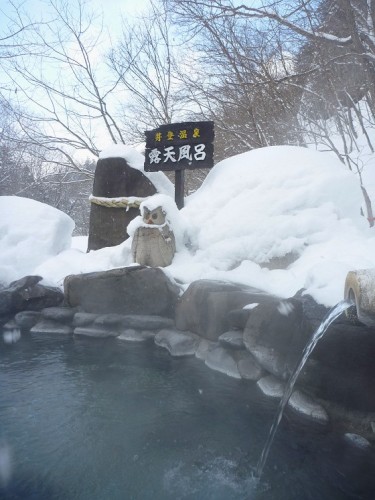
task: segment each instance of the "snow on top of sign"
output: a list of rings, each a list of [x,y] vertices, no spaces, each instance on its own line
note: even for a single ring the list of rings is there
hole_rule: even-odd
[[[99,154],[99,159],[116,158],[122,158],[126,160],[129,166],[142,172],[150,181],[154,185],[158,192],[171,196],[174,194],[174,186],[169,180],[163,172],[144,172],[144,163],[145,159],[143,155],[137,151],[132,147],[122,144],[113,144],[105,149]]]

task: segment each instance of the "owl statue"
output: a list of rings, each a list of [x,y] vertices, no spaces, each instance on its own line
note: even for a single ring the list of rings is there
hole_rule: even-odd
[[[134,262],[143,265],[154,267],[165,267],[171,264],[176,250],[176,246],[174,234],[167,221],[166,214],[161,205],[151,210],[146,206],[142,206],[142,223],[136,230],[134,234],[131,249]]]

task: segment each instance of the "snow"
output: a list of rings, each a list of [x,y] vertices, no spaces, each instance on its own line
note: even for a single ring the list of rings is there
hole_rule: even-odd
[[[64,213],[52,207],[30,199],[13,196],[0,196],[0,203],[0,283],[8,283],[27,275],[48,258],[55,256],[71,247],[71,235],[74,228],[74,221]]]
[[[186,245],[180,245],[171,265],[164,269],[166,273],[186,287],[196,279],[217,279],[246,284],[277,295],[283,299],[290,297],[303,287],[320,303],[330,307],[343,299],[345,276],[350,270],[375,268],[375,228],[370,228],[365,218],[359,214],[363,200],[357,177],[330,154],[289,146],[278,146],[255,150],[223,160],[213,168],[199,190],[185,200],[185,208],[178,212],[172,199],[164,194],[155,196],[142,203],[152,207],[162,205],[166,210],[174,233],[182,235]],[[9,210],[0,224],[0,282],[5,283],[27,274],[41,274],[46,282],[61,286],[65,275],[104,270],[131,265],[131,237],[120,245],[87,253],[84,240],[75,240],[70,249],[70,235],[73,228],[73,222],[64,214],[39,203],[15,197],[0,197],[1,204]],[[139,158],[138,153],[133,157],[125,147],[126,158]],[[274,264],[284,260],[284,266]]]

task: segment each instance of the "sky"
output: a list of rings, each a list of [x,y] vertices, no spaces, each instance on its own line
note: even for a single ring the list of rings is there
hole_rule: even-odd
[[[148,0],[97,0],[90,0],[87,4],[90,8],[96,11],[100,14],[102,12],[105,20],[105,24],[110,25],[115,32],[119,31],[121,24],[121,17],[135,16],[148,6]],[[3,30],[6,26],[9,20],[14,14],[14,5],[22,6],[22,10],[28,13],[34,18],[38,18],[45,13],[51,1],[45,0],[32,0],[18,1],[2,0],[0,6],[0,11],[2,15],[0,17],[0,29]],[[68,3],[74,5],[77,0],[68,0]]]
[[[88,11],[97,15],[97,31],[101,26],[101,16],[103,16],[103,33],[100,39],[100,44],[90,53],[91,63],[100,62],[96,71],[102,80],[106,78],[105,71],[106,67],[102,60],[111,47],[111,43],[121,36],[122,26],[122,20],[134,19],[148,8],[149,0],[91,0],[86,2],[82,1]],[[14,5],[19,7],[22,18],[27,22],[28,17],[33,20],[50,19],[53,13],[50,0],[7,0],[0,0],[0,38],[8,34],[13,20],[17,20],[17,14]],[[18,104],[21,108],[33,110],[33,103],[20,93],[15,94],[15,88],[20,87],[24,89],[28,87],[19,78],[14,82],[2,71],[0,65],[0,88],[5,98]],[[97,135],[106,139],[98,140],[98,145],[101,149],[108,145],[107,134],[101,130],[101,125],[97,129]],[[57,76],[56,68],[49,67],[43,70],[45,75],[52,77],[51,82]],[[90,155],[88,151],[78,151],[74,156],[83,161]],[[65,131],[57,124],[53,124],[53,134],[58,135],[64,135]],[[74,7],[80,0],[67,0],[68,5]],[[44,102],[45,95],[41,94],[37,97],[38,102]],[[95,34],[95,30],[90,25],[90,36]],[[40,114],[40,109],[36,107],[35,112]],[[49,106],[48,99],[45,104]]]

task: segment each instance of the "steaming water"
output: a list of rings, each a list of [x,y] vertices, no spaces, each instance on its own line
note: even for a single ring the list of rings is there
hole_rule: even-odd
[[[166,350],[150,345],[137,345],[114,339],[79,339],[24,335],[15,343],[0,343],[0,499],[67,500],[190,499],[233,500],[242,499],[277,500],[345,500],[355,498],[374,499],[375,460],[372,451],[358,453],[341,437],[320,429],[307,428],[290,420],[283,419],[261,481],[254,478],[255,468],[277,406],[269,398],[263,398],[255,384],[230,378],[209,369],[200,361],[192,357],[182,359],[172,358]]]

